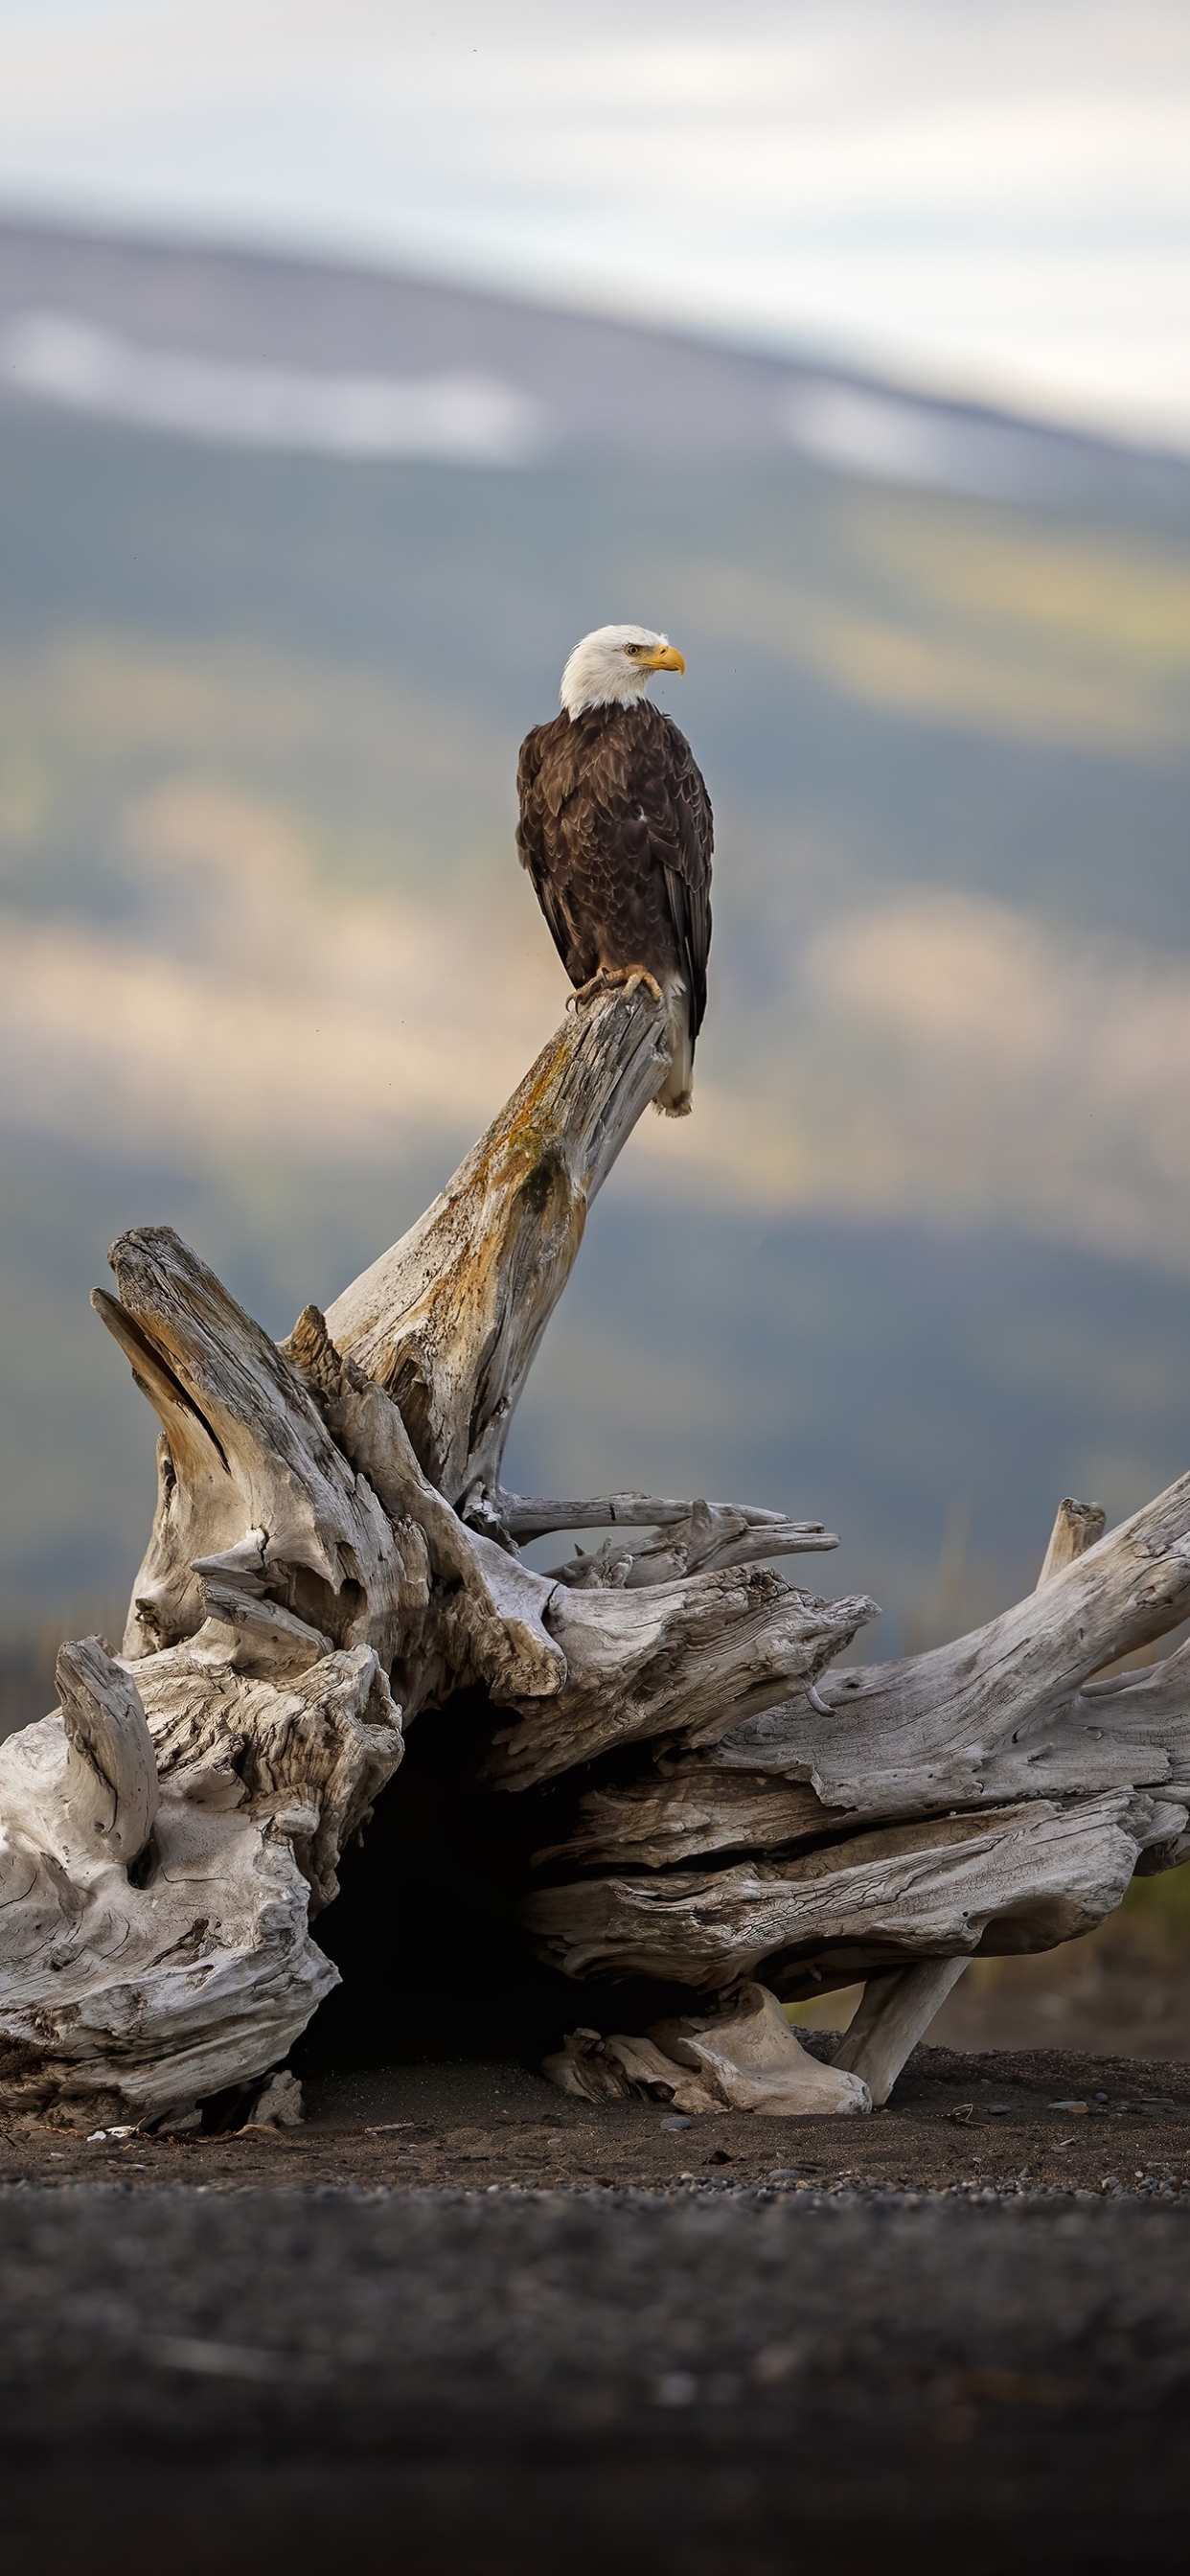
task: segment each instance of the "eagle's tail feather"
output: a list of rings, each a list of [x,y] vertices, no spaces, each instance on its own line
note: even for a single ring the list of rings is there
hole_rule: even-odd
[[[689,1000],[684,983],[679,979],[666,979],[664,988],[671,1059],[664,1079],[655,1097],[654,1104],[659,1113],[672,1117],[684,1117],[691,1112],[694,1042],[690,1028]]]

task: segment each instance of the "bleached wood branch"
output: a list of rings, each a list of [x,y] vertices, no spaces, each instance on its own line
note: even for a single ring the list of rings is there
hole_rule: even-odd
[[[326,1315],[335,1345],[395,1397],[425,1474],[456,1504],[497,1484],[509,1422],[531,1362],[581,1243],[588,1208],[663,1077],[668,1062],[664,1014],[643,989],[605,993],[570,1013],[492,1126],[418,1224],[339,1296]]]
[[[296,1371],[209,1271],[168,1228],[150,1228],[122,1236],[109,1255],[120,1295],[95,1290],[92,1303],[126,1354],[161,1423],[158,1507],[149,1549],[136,1581],[124,1651],[136,1657],[194,1634],[208,1615],[207,1576],[253,1597],[268,1595],[312,1631],[345,1648],[366,1641],[390,1664],[400,1632],[402,1587],[410,1578],[394,1527],[366,1483],[354,1477]]]
[[[825,1533],[821,1522],[788,1520],[779,1512],[752,1506],[739,1506],[650,1497],[630,1492],[600,1498],[564,1501],[525,1497],[498,1489],[484,1496],[484,1503],[499,1529],[522,1545],[555,1531],[625,1527],[667,1528],[686,1521],[697,1508],[715,1514],[734,1513],[748,1529],[786,1530],[821,1539],[825,1546],[838,1545],[838,1540]]]
[[[1190,1610],[1190,1477],[1183,1478],[1017,1605],[968,1636],[901,1663],[830,1672],[819,1688],[830,1718],[791,1705],[785,1717],[785,1744],[795,1767],[803,1762],[825,1803],[866,1817],[881,1812],[919,1813],[1021,1795],[1045,1795],[1122,1783],[1154,1787],[1186,1779],[1190,1696],[1166,1679],[1164,1698],[1132,1699],[1127,1690],[1088,1695],[1085,1686],[1104,1665],[1178,1626]]]
[[[159,1785],[153,1743],[135,1684],[114,1666],[96,1637],[62,1646],[55,1667],[67,1756],[65,1776],[69,1806],[75,1830],[86,1840],[88,1826],[98,1840],[89,1846],[128,1869],[140,1856],[152,1830],[159,1808]]]
[[[284,1348],[313,1396],[335,1440],[362,1484],[366,1479],[395,1529],[425,1548],[424,1582],[405,1593],[401,1649],[392,1666],[408,1719],[428,1699],[481,1680],[499,1700],[552,1694],[566,1677],[565,1658],[544,1624],[553,1585],[481,1534],[468,1530],[422,1470],[396,1403],[349,1358],[342,1358],[331,1341],[323,1318],[314,1307],[305,1309]]]
[[[1185,1804],[1121,1790],[1063,1802],[1039,1799],[982,1814],[935,1818],[854,1836],[799,1858],[744,1861],[718,1869],[604,1877],[540,1889],[528,1900],[525,1917],[547,1954],[569,1974],[673,1979],[711,1990],[757,1974],[780,1995],[795,1997],[816,1988],[810,1969],[828,1963],[839,1983],[865,1978],[871,1968],[927,1957],[1047,1948],[1089,1930],[1120,1902],[1142,1851],[1184,1830]]]
[[[623,1869],[660,1868],[708,1854],[787,1848],[822,1837],[825,1821],[821,1804],[808,1784],[715,1767],[711,1756],[661,1759],[644,1777],[620,1787],[611,1784],[586,1791],[579,1800],[580,1821],[565,1840],[549,1844],[533,1855],[535,1866],[568,1858],[584,1866],[613,1863]]]
[[[884,2107],[908,2057],[967,1968],[969,1959],[962,1955],[921,1961],[907,1968],[879,1973],[866,1981],[860,2004],[831,2062],[835,2066],[859,2074],[868,2085],[874,2107]]]
[[[695,1572],[740,1566],[783,1555],[828,1551],[839,1543],[836,1536],[820,1528],[768,1518],[758,1525],[734,1507],[695,1501],[681,1519],[669,1524],[642,1547],[634,1548],[609,1535],[601,1549],[589,1554],[578,1551],[573,1559],[550,1570],[552,1579],[575,1588],[630,1588],[670,1581]]]

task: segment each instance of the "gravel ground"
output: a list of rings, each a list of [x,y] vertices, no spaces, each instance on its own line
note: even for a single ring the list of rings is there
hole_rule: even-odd
[[[534,2576],[548,2568],[649,2570],[649,2576],[780,2576],[802,2567],[1046,2569],[1182,2568],[1190,2402],[1190,2069],[1068,2057],[966,2060],[924,2049],[902,2079],[897,2107],[869,2121],[700,2120],[675,2131],[643,2104],[594,2114],[509,2066],[392,2069],[313,2084],[305,2130],[187,2140],[68,2141],[48,2131],[10,2141],[0,2179],[0,2449],[12,2563],[228,2576],[382,2567],[406,2576]]]
[[[102,2180],[141,2186],[177,2181],[221,2191],[255,2185],[510,2188],[772,2189],[813,2194],[913,2192],[1026,2197],[1079,2190],[1170,2199],[1190,2192],[1190,2065],[1040,2051],[973,2055],[924,2046],[913,2053],[888,2109],[869,2118],[786,2119],[726,2114],[683,2120],[642,2102],[588,2107],[516,2065],[466,2062],[398,2067],[309,2079],[302,2128],[168,2137],[97,2135],[88,2139],[46,2129],[0,2139],[0,2183]],[[806,2044],[828,2056],[836,2035],[819,2032]]]

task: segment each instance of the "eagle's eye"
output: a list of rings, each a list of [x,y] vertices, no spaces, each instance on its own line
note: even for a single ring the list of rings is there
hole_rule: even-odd
[[[634,657],[638,657],[643,649],[641,645],[637,643],[630,642],[625,645],[624,649],[627,655]]]

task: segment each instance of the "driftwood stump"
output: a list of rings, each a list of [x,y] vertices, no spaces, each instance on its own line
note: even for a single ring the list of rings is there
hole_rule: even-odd
[[[59,1711],[0,1747],[0,2103],[7,2117],[84,2125],[188,2119],[212,2093],[262,2084],[337,1978],[308,1924],[336,1896],[338,1856],[401,1761],[404,1729],[480,1684],[493,1714],[482,1779],[492,1804],[517,1796],[542,1823],[522,1910],[531,1940],[571,1978],[663,1979],[689,1990],[691,2011],[632,2035],[579,2026],[549,2063],[557,2081],[589,2096],[639,2090],[689,2107],[859,2111],[880,2100],[968,1957],[1047,1947],[1086,1931],[1118,1903],[1134,1870],[1171,1867],[1187,1850],[1190,1648],[1142,1671],[1093,1677],[1190,1613],[1190,1476],[1106,1537],[1093,1507],[1063,1503],[1037,1592],[957,1644],[883,1667],[839,1661],[875,1605],[793,1589],[771,1561],[837,1544],[818,1523],[704,1500],[525,1498],[503,1490],[500,1464],[512,1409],[581,1241],[587,1207],[667,1070],[662,1015],[644,992],[606,994],[566,1019],[499,1118],[419,1224],[335,1301],[276,1346],[169,1229],[136,1229],[113,1247],[116,1293],[94,1296],[160,1421],[158,1510],[118,1655],[94,1639],[62,1648]],[[862,1978],[865,1999],[832,2067],[801,2051],[780,2005]],[[575,1529],[601,1532],[601,1543],[542,1574],[522,1560],[528,1540]]]

